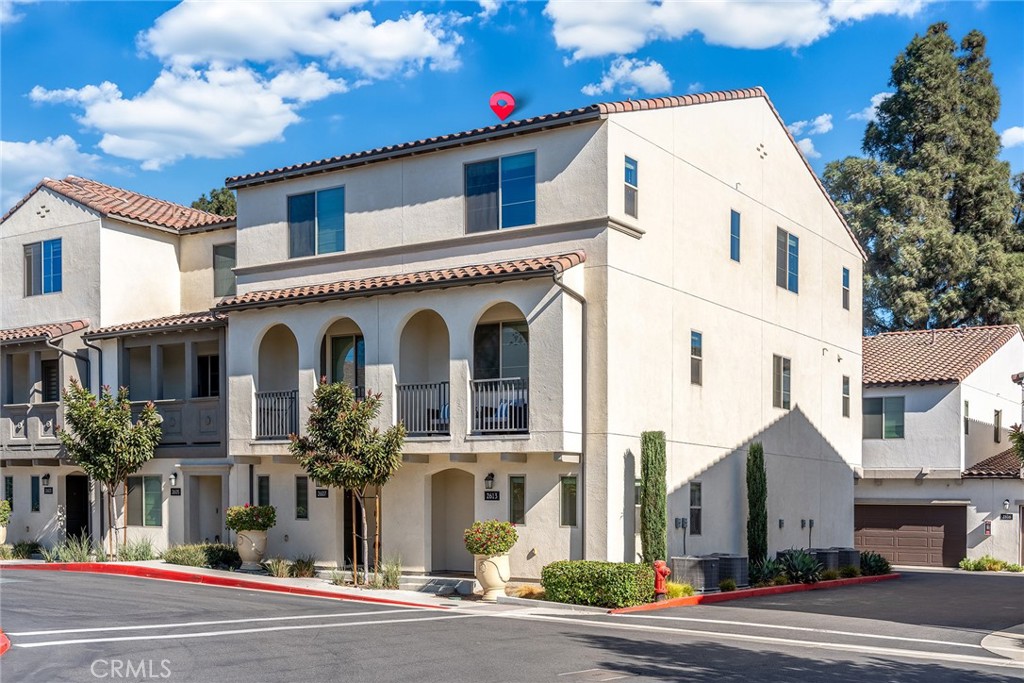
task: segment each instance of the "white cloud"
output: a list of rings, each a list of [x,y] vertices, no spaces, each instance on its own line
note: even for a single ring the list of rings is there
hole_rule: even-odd
[[[25,16],[17,11],[17,5],[32,4],[37,0],[0,0],[0,26],[16,23]]]
[[[1010,148],[1024,145],[1024,126],[1016,126],[1005,129],[1000,137],[1003,147]]]
[[[0,141],[0,186],[3,190],[0,194],[0,210],[5,211],[12,206],[44,177],[60,178],[70,174],[88,175],[100,167],[100,156],[80,152],[78,143],[68,135],[62,135],[56,138],[47,138],[41,141],[32,140],[28,142]]]
[[[832,115],[828,113],[820,115],[809,121],[798,121],[787,126],[792,135],[797,136],[805,133],[808,135],[815,135],[829,132],[833,128],[832,119]]]
[[[810,138],[803,138],[797,141],[797,145],[806,158],[811,159],[816,158],[820,158],[821,154],[815,149],[813,142]]]
[[[891,15],[914,16],[929,0],[794,0],[787,2],[772,2],[709,0],[699,2],[665,1],[586,3],[569,0],[550,0],[544,11],[553,24],[554,37],[559,48],[570,51],[574,60],[613,54],[631,54],[651,41],[680,39],[692,33],[700,33],[707,44],[739,48],[759,49],[782,46],[796,48],[808,45],[827,35],[843,23],[863,20],[874,15]]]
[[[870,105],[861,111],[851,114],[848,118],[852,120],[875,121],[877,116],[877,110],[880,104],[894,94],[890,92],[882,92],[871,96]]]
[[[672,82],[663,66],[652,59],[645,60],[617,57],[599,82],[586,85],[581,89],[581,93],[592,97],[618,90],[628,96],[641,91],[648,94],[667,92],[672,89]]]
[[[704,87],[700,81],[691,83],[687,87],[687,92],[693,94],[691,93],[696,93],[702,91]]]
[[[489,18],[495,14],[500,8],[503,0],[478,0],[481,10],[478,15],[480,18],[485,19]]]
[[[139,47],[175,67],[193,67],[201,65],[232,65],[247,62],[266,64],[290,63],[303,58],[322,60],[328,67],[353,69],[368,77],[379,78],[426,67],[444,70],[456,68],[459,64],[457,49],[463,38],[452,29],[460,17],[454,14],[411,13],[396,19],[377,22],[369,11],[352,9],[360,3],[341,0],[322,2],[235,2],[219,0],[208,2],[183,2],[159,17],[152,28],[139,35]]]
[[[286,127],[301,120],[297,112],[301,105],[347,89],[345,81],[331,78],[311,64],[303,70],[285,71],[268,80],[246,67],[214,68],[207,70],[164,70],[148,90],[132,98],[125,98],[117,87],[109,82],[76,90],[69,89],[50,91],[36,86],[29,97],[36,102],[66,102],[80,105],[84,112],[78,119],[82,124],[103,134],[98,146],[107,154],[140,161],[144,170],[155,170],[185,157],[220,158],[240,153],[244,148],[281,139]]]

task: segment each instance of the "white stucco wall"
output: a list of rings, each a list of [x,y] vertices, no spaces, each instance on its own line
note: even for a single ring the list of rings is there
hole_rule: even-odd
[[[196,312],[211,308],[221,297],[214,297],[213,246],[235,242],[235,228],[214,231],[189,234],[180,237],[180,292],[182,312]]]
[[[181,288],[178,265],[178,235],[130,225],[104,218],[104,226],[100,236],[101,254],[100,288],[102,292],[101,313],[97,327],[164,316],[181,312]]]
[[[1021,387],[1010,380],[1012,375],[1024,369],[1024,339],[1016,334],[1008,343],[1004,345],[961,383],[961,399],[959,406],[962,421],[963,401],[969,401],[970,433],[962,436],[965,469],[1010,447],[1008,432],[1011,425],[1024,423]],[[994,431],[994,410],[1002,411],[1002,427],[1000,439],[996,441]]]
[[[864,469],[914,469],[927,468],[947,470],[956,473],[962,472],[961,441],[961,386],[956,384],[931,384],[894,387],[864,387],[864,397],[904,397],[904,439],[863,439]]]

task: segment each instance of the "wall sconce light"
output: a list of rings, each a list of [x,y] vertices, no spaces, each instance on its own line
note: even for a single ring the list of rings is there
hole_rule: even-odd
[[[805,519],[801,519],[801,529],[802,529],[806,528],[807,524],[807,520]]]
[[[174,487],[176,485],[177,481],[177,473],[173,472],[169,475],[169,480],[170,486]]]
[[[784,519],[780,518],[778,521],[778,525],[779,529],[783,529],[784,527]]]
[[[48,472],[41,477],[41,479],[43,486],[48,486],[50,481],[51,476]]]
[[[1004,499],[1003,504],[1004,511],[1005,510],[1009,510],[1010,504],[1010,500],[1008,499]]]
[[[814,519],[809,519],[809,527],[813,529],[814,527]]]
[[[489,473],[484,479],[485,483],[485,487],[488,491],[493,489],[495,477],[493,473]]]

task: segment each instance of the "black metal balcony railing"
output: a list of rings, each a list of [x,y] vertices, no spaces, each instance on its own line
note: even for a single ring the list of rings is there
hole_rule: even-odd
[[[396,395],[399,420],[404,424],[408,435],[413,436],[448,435],[450,431],[450,403],[449,382],[438,382],[434,383],[396,384]]]
[[[291,434],[298,432],[298,389],[288,391],[256,392],[256,439],[286,439]]]
[[[528,431],[528,389],[527,380],[520,378],[503,378],[499,379],[471,380],[472,432],[477,433],[512,433]]]

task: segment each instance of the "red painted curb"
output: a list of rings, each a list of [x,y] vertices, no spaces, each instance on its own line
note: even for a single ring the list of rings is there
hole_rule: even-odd
[[[796,584],[758,588],[744,589],[734,591],[690,596],[641,605],[610,610],[611,614],[651,611],[669,608],[724,602],[742,599],[816,590],[824,590],[852,585],[865,584],[900,578],[900,573],[824,581],[813,584]]]
[[[3,632],[0,628],[0,656],[1,656],[10,649],[10,642],[6,635]]]
[[[278,585],[230,577],[195,574],[189,572],[114,563],[45,563],[43,564],[22,564],[0,565],[0,572],[10,570],[66,571],[131,576],[135,577],[183,582],[222,587],[238,588],[313,597],[320,597],[361,602],[445,610],[450,608],[440,605],[429,605],[369,596],[355,595],[345,595],[334,592],[284,585]]]

